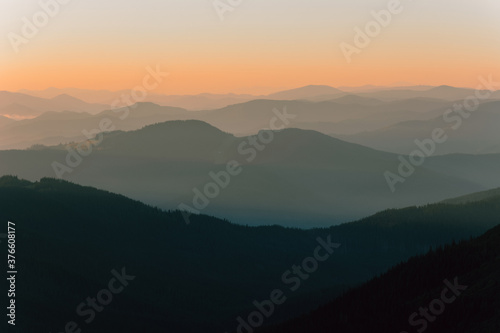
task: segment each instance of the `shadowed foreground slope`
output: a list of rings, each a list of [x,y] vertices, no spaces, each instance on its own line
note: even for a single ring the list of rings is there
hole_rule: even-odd
[[[322,307],[310,314],[277,327],[262,329],[261,333],[337,332],[341,333],[390,332],[491,333],[500,331],[500,225],[475,239],[461,242],[457,245],[442,247],[423,256],[411,258],[408,262],[397,266],[380,277],[346,293],[331,303]],[[477,203],[477,207],[500,206],[500,195]]]
[[[207,216],[193,216],[190,225],[186,225],[179,212],[164,212],[118,195],[53,179],[43,179],[36,183],[3,176],[0,180],[0,222],[16,222],[16,258],[19,272],[17,284],[17,328],[24,332],[62,332],[67,322],[76,321],[84,332],[140,332],[150,330],[173,332],[224,332],[236,329],[238,316],[246,317],[254,308],[252,301],[268,299],[270,291],[279,288],[287,291],[288,301],[279,307],[266,324],[286,320],[311,310],[333,298],[348,286],[359,284],[416,254],[425,253],[429,247],[480,234],[498,223],[499,204],[436,205],[383,212],[360,221],[326,229],[301,230],[278,227],[245,227]],[[290,291],[290,284],[283,281],[282,274],[312,255],[318,244],[317,238],[327,239],[330,234],[332,241],[342,244],[295,292]],[[89,315],[79,316],[76,312],[78,306],[107,286],[114,270],[121,272],[122,267],[127,274],[135,277],[122,292],[114,296],[112,301],[88,323]]]

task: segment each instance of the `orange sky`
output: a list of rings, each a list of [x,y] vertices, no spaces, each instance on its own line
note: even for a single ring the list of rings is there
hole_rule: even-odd
[[[141,83],[148,66],[159,66],[171,74],[154,92],[170,94],[188,94],[206,92],[264,93],[311,84],[325,84],[333,86],[388,85],[403,81],[415,84],[469,86],[475,88],[478,76],[490,75],[500,78],[500,38],[499,1],[474,1],[401,1],[402,13],[392,16],[392,21],[358,54],[352,55],[352,62],[348,65],[339,45],[343,42],[354,45],[354,26],[362,28],[373,19],[369,12],[386,8],[388,1],[273,0],[249,0],[225,15],[222,22],[209,0],[168,1],[150,0],[110,0],[103,4],[99,0],[72,1],[59,10],[37,34],[15,52],[8,37],[0,41],[0,90],[43,89],[50,87],[69,87],[116,90],[129,89]],[[18,1],[6,0],[0,11],[0,26],[6,37],[11,32],[21,35],[22,16],[31,17],[41,9],[37,1],[26,1],[22,7]]]

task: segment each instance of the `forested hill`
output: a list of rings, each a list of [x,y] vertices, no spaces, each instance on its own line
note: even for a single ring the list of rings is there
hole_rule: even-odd
[[[497,226],[476,239],[438,248],[428,254],[411,258],[408,262],[398,265],[380,277],[372,280],[358,288],[351,290],[327,305],[322,307],[310,314],[278,326],[263,329],[258,333],[291,333],[322,332],[357,333],[372,332],[377,333],[396,332],[477,333],[489,333],[500,332],[500,226]],[[486,208],[500,204],[499,196],[487,199],[476,206]],[[459,290],[454,293],[445,279]],[[455,299],[448,304],[441,298],[445,289],[444,296],[448,300]],[[425,310],[430,315],[426,318]]]
[[[500,206],[493,200],[463,205],[440,204],[386,211],[360,221],[326,229],[299,230],[276,226],[262,227],[245,227],[208,216],[191,216],[189,226],[185,223],[181,213],[176,211],[166,212],[119,195],[54,179],[42,179],[36,183],[10,177],[1,177],[0,182],[0,221],[6,230],[7,220],[16,223],[16,259],[19,272],[17,298],[19,303],[17,328],[24,332],[62,332],[65,324],[71,321],[77,322],[84,332],[139,332],[149,330],[184,333],[195,332],[229,332],[237,327],[236,318],[254,311],[252,301],[266,299],[275,288],[287,289],[282,280],[283,273],[313,254],[319,236],[341,244],[340,248],[311,275],[265,323],[276,323],[306,313],[331,300],[348,287],[362,283],[412,256],[427,252],[430,246],[441,245],[482,233],[499,222]],[[75,311],[78,305],[104,288],[112,276],[110,271],[122,269],[136,277],[91,324],[85,324]]]

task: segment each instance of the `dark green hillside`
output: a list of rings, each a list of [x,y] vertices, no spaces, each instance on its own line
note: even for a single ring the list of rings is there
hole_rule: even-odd
[[[440,245],[479,234],[498,223],[500,208],[495,201],[455,206],[442,204],[384,212],[358,222],[325,229],[300,230],[275,226],[263,227],[245,227],[207,216],[191,216],[191,225],[186,225],[180,212],[165,212],[119,195],[54,179],[43,179],[38,182],[31,182],[3,176],[0,180],[0,221],[5,231],[8,220],[16,223],[16,259],[19,273],[17,300],[19,304],[17,328],[23,332],[61,332],[68,320],[81,324],[83,332],[141,332],[146,330],[173,332],[229,332],[237,327],[236,318],[254,311],[252,301],[268,299],[270,291],[279,288],[288,291],[288,299],[265,324],[293,318],[326,303],[348,287],[361,283],[414,255],[427,252],[430,246]],[[87,325],[75,312],[78,305],[107,286],[113,269],[120,270],[123,266],[136,279]],[[328,238],[342,245],[293,293],[282,280],[282,274],[312,255],[318,244],[317,237]],[[1,242],[0,249],[6,252],[6,244]]]
[[[269,327],[260,331],[264,333],[335,332],[344,333],[379,332],[404,332],[475,333],[492,333],[500,331],[500,226],[497,226],[476,239],[461,242],[452,246],[439,247],[426,255],[411,258],[408,262],[398,265],[380,277],[346,293],[331,303],[322,307],[310,314],[275,327]],[[468,287],[464,292],[459,290],[454,301],[446,305],[442,314],[436,299],[441,299],[441,293],[446,286],[445,279],[455,285],[455,277],[458,284]],[[480,214],[480,209],[500,205],[500,196],[495,196],[477,204],[479,209],[476,213]],[[420,314],[420,307],[434,309],[430,314],[429,320],[424,320],[426,314]],[[449,287],[445,296],[449,299],[454,295]],[[408,321],[416,311],[412,322]],[[478,215],[477,220],[481,220],[484,216]]]

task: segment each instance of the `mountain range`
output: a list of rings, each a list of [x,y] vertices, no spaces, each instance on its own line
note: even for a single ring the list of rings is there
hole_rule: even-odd
[[[281,288],[288,300],[279,306],[265,324],[277,324],[310,311],[412,256],[422,254],[433,248],[479,235],[498,224],[498,197],[485,201],[463,204],[440,204],[385,211],[359,221],[322,229],[300,230],[275,226],[259,227],[242,226],[204,215],[193,216],[190,226],[186,225],[180,212],[159,210],[122,196],[53,179],[31,182],[13,177],[0,177],[0,219],[15,222],[17,238],[16,256],[19,271],[17,301],[24,306],[18,308],[16,327],[24,332],[37,331],[60,331],[72,321],[83,330],[97,332],[113,331],[128,332],[164,330],[175,333],[237,331],[238,317],[245,318],[255,309],[255,302],[265,302],[272,290]],[[409,263],[388,273],[389,278],[411,273],[407,279],[392,280],[395,293],[385,293],[388,283],[371,282],[361,291],[375,293],[373,303],[362,302],[357,305],[373,309],[385,296],[389,302],[407,297],[410,301],[403,307],[377,308],[408,316],[421,301],[416,297],[424,287],[477,267],[494,257],[496,252],[480,252],[485,248],[476,246],[473,252],[462,251],[439,259],[450,264],[437,266],[431,258],[412,259]],[[96,320],[84,321],[89,315],[74,311],[89,297],[97,295],[117,273],[127,278],[124,289],[103,312],[94,312]],[[287,271],[314,253],[318,246],[331,256],[306,278]],[[332,317],[331,313],[307,324],[317,327],[342,313],[349,315],[350,305]],[[354,304],[359,301],[355,291],[340,297],[342,304]],[[425,276],[424,283],[412,282],[419,276],[415,271],[434,272]],[[486,235],[478,245],[485,241],[497,247],[496,239]],[[403,317],[394,317],[394,323],[405,322]],[[480,293],[475,296],[479,301],[488,299]],[[465,263],[463,253],[469,253]],[[300,323],[293,326],[300,331]],[[488,275],[483,275],[486,284]]]
[[[446,131],[447,137],[446,142],[437,145],[435,154],[450,154],[454,153],[479,154],[500,153],[500,135],[496,125],[500,122],[500,101],[491,101],[479,105],[475,112],[465,112],[462,116],[459,112],[446,113],[444,109],[437,117],[426,120],[409,120],[376,130],[338,137],[345,140],[385,151],[403,154],[409,154],[416,148],[415,139],[423,140],[431,137],[434,129],[441,128]]]
[[[191,120],[166,122],[147,126],[139,130],[125,132],[116,131],[105,134],[99,144],[93,141],[48,147],[36,147],[32,149],[0,151],[0,174],[12,174],[31,180],[58,175],[71,181],[119,193],[165,209],[174,209],[182,205],[191,207],[191,212],[199,212],[228,218],[237,223],[254,225],[275,224],[305,227],[324,226],[352,220],[386,209],[434,202],[461,195],[500,186],[500,180],[496,176],[500,163],[500,155],[451,155],[430,157],[404,183],[398,184],[396,193],[392,193],[385,177],[387,171],[397,173],[401,163],[397,155],[342,141],[314,131],[291,129],[273,132],[261,132],[259,136],[237,137],[200,121]],[[238,164],[241,171],[230,179],[230,185],[223,185],[211,200],[204,194],[209,183],[222,181],[215,176],[224,173],[231,161]],[[77,158],[76,149],[80,146],[94,148],[90,155]]]
[[[81,134],[84,129],[90,129],[104,117],[112,119],[116,129],[125,130],[138,129],[146,125],[171,120],[182,120],[193,119],[205,121],[223,130],[240,136],[254,134],[261,130],[269,127],[275,109],[285,110],[294,117],[286,127],[292,127],[313,130],[336,137],[354,141],[358,140],[355,133],[359,133],[360,137],[367,131],[380,129],[397,124],[402,121],[425,121],[433,119],[444,113],[449,106],[449,101],[421,98],[384,102],[376,99],[349,95],[331,100],[319,102],[296,101],[255,100],[225,107],[220,109],[200,111],[187,111],[186,109],[162,106],[151,103],[138,103],[129,107],[103,111],[97,114],[79,113],[72,115],[67,112],[49,112],[38,117],[0,125],[0,149],[12,149],[27,148],[34,144],[42,144],[51,145],[82,140],[86,138]]]
[[[19,273],[17,326],[22,332],[61,331],[119,332],[166,331],[175,333],[206,332],[266,333],[323,332],[410,332],[416,328],[430,332],[498,332],[499,238],[498,220],[500,205],[500,150],[498,130],[499,91],[479,103],[476,112],[448,112],[475,92],[471,89],[450,87],[363,87],[339,89],[327,86],[313,85],[260,96],[231,94],[165,95],[150,93],[146,101],[116,108],[109,107],[127,91],[118,92],[52,88],[44,91],[0,92],[0,220],[16,223],[16,257]],[[120,281],[124,288],[104,310],[81,312],[91,294],[101,298],[112,281]],[[467,286],[439,315],[433,307],[444,290],[458,291],[458,281]],[[443,142],[430,141],[439,129],[447,135]],[[436,318],[421,317],[427,305]],[[420,151],[424,159],[414,162]]]
[[[223,94],[213,94],[205,93],[194,95],[167,95],[149,92],[143,101],[150,102],[165,106],[178,107],[190,110],[202,110],[217,109],[258,99],[277,100],[293,100],[326,101],[353,94],[368,98],[373,98],[386,101],[391,101],[422,98],[427,99],[438,99],[448,101],[462,100],[469,96],[474,95],[475,90],[467,88],[459,88],[447,86],[432,87],[420,86],[396,87],[373,87],[347,88],[343,90],[324,85],[310,85],[303,87],[281,91],[265,95],[235,94],[231,93]],[[69,88],[64,89],[54,88],[49,88],[44,90],[36,91],[23,89],[16,93],[3,92],[0,96],[0,115],[7,114],[21,116],[31,116],[47,111],[60,111],[59,107],[52,102],[53,98],[65,99],[64,110],[92,112],[98,110],[103,110],[102,106],[121,103],[129,106],[130,102],[123,102],[124,96],[132,95],[130,90],[111,91]],[[490,99],[500,99],[500,92],[494,92]],[[72,105],[75,109],[67,108]],[[82,105],[86,103],[91,105]]]
[[[345,333],[378,332],[411,332],[415,331],[447,333],[496,332],[500,329],[499,302],[500,286],[498,282],[500,278],[500,226],[496,226],[478,238],[437,248],[425,255],[412,258],[406,262],[396,266],[384,274],[356,288],[350,290],[334,300],[309,314],[280,325],[256,331],[260,333],[332,332],[332,330]],[[481,193],[482,200],[466,204],[470,207],[480,205],[486,207],[499,206],[500,198],[496,189],[496,193]]]
[[[66,111],[85,112],[95,113],[109,108],[109,105],[104,104],[88,103],[66,94],[61,94],[49,99],[31,96],[26,94],[9,92],[7,91],[0,91],[0,115],[7,116],[16,119],[31,118],[40,115],[45,112],[51,111],[56,112]]]

